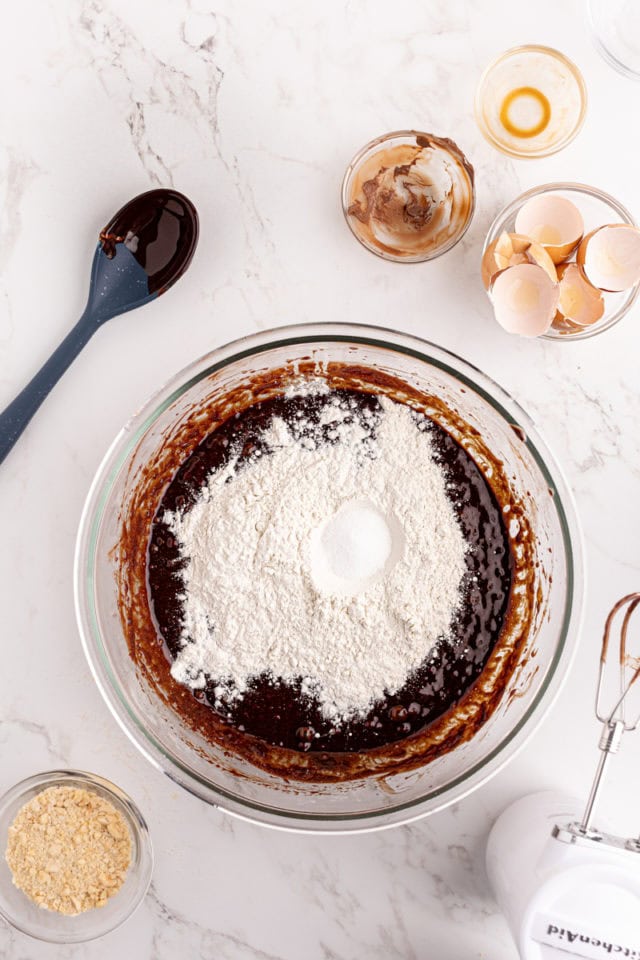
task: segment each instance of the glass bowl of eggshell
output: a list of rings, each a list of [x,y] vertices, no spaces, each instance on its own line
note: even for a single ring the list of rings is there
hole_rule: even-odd
[[[583,340],[610,329],[627,314],[637,299],[640,289],[640,231],[629,211],[613,197],[595,187],[569,182],[557,182],[543,185],[523,193],[498,214],[488,232],[482,254],[482,280],[493,307],[496,320],[508,332],[527,337],[540,337],[553,341]]]

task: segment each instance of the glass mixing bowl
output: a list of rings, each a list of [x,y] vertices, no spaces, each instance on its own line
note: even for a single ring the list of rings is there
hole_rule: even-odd
[[[257,334],[227,345],[194,362],[165,385],[127,424],[114,441],[94,479],[81,520],[75,559],[76,609],[85,652],[97,683],[116,720],[144,755],[178,784],[227,812],[268,826],[320,832],[353,832],[388,827],[422,817],[461,799],[498,771],[520,749],[550,707],[568,671],[577,638],[583,588],[581,539],[569,489],[554,459],[525,412],[492,380],[453,354],[420,339],[380,328],[348,324],[299,325]],[[137,474],[187,420],[210,402],[286,364],[310,360],[319,365],[336,362],[376,368],[444,402],[481,435],[491,454],[505,465],[513,493],[524,505],[536,546],[533,592],[538,600],[516,667],[495,711],[474,737],[418,769],[331,784],[291,782],[269,774],[203,740],[160,699],[130,659],[119,616],[115,552],[127,506],[135,491]]]

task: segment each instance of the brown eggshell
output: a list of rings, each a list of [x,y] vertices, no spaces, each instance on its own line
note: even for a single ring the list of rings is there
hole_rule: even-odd
[[[601,291],[592,285],[587,278],[581,265],[577,263],[569,263],[558,266],[558,277],[560,286],[557,316],[564,320],[573,327],[583,328],[597,322],[604,315],[605,305]],[[568,295],[571,289],[579,290],[579,302]]]
[[[619,223],[604,225],[592,231],[584,237],[577,249],[576,262],[582,267],[588,281],[595,287],[606,292],[621,292],[630,288],[640,281],[640,230],[634,225]],[[608,234],[615,244],[616,237],[611,237],[610,231],[629,230],[629,235],[633,237],[633,250],[629,249],[627,254],[629,259],[626,265],[627,270],[624,279],[620,278],[618,282],[613,282],[611,275],[607,281],[602,275],[598,276],[597,266],[589,262],[590,246],[594,241],[601,244]]]
[[[529,263],[539,265],[554,283],[558,279],[554,263],[542,245],[523,235],[509,233],[505,231],[494,241],[489,246],[482,257],[481,272],[482,279],[485,289],[489,289],[497,274],[502,270],[521,263]]]
[[[532,197],[521,207],[516,216],[516,229],[521,233],[530,236],[543,246],[555,264],[565,261],[573,252],[582,238],[584,230],[584,222],[581,212],[573,202],[566,197],[552,192]],[[552,230],[556,238],[552,241],[544,238],[542,234],[538,235],[538,231]]]
[[[556,314],[559,294],[559,285],[549,277],[546,271],[536,263],[520,263],[499,272],[494,278],[490,291],[490,295],[496,320],[507,332],[526,337],[537,337],[547,332],[551,325]]]

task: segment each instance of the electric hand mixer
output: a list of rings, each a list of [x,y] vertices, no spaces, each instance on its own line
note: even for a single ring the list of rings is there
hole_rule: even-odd
[[[629,626],[634,612],[640,605],[640,592],[623,597],[612,609],[606,621],[601,651],[596,700],[596,717],[604,724],[599,744],[601,755],[582,819],[576,819],[576,801],[559,793],[541,793],[525,796],[506,810],[494,825],[487,844],[487,870],[494,893],[508,920],[523,960],[558,960],[567,954],[586,958],[627,957],[640,959],[640,837],[623,838],[591,826],[610,756],[618,751],[623,733],[635,730],[640,722],[640,708],[629,715],[630,690],[640,687],[640,657],[631,656],[628,649]],[[613,627],[618,615],[622,614],[618,649],[619,685],[612,708],[604,708],[606,679],[611,668]]]

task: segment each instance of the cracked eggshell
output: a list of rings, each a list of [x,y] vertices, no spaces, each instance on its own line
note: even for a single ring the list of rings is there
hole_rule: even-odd
[[[605,310],[605,304],[601,291],[593,286],[587,278],[581,266],[577,263],[571,263],[558,266],[559,291],[558,309],[556,319],[568,321],[573,326],[583,327],[589,326],[601,319]]]
[[[555,282],[557,278],[555,267],[549,255],[541,244],[531,240],[530,237],[515,233],[509,233],[505,231],[494,241],[487,248],[482,258],[481,273],[484,286],[488,290],[499,272],[509,267],[520,264],[535,264],[541,267],[548,275],[551,281]]]
[[[548,332],[556,314],[559,296],[559,285],[553,281],[542,267],[534,263],[520,263],[503,270],[494,278],[489,294],[492,301],[496,320],[506,331],[526,337],[536,337]]]
[[[566,335],[570,335],[583,332],[584,328],[564,318],[557,312],[552,325],[553,330]]]
[[[576,258],[578,263],[583,267],[586,276],[592,285],[606,292],[620,292],[628,289],[640,281],[640,231],[637,227],[627,224],[612,224],[600,227],[585,236],[578,247]]]
[[[569,257],[584,235],[584,223],[582,215],[576,205],[561,195],[553,193],[547,193],[530,198],[519,210],[515,220],[515,228],[518,234],[524,234],[543,246],[555,264],[561,263]]]

